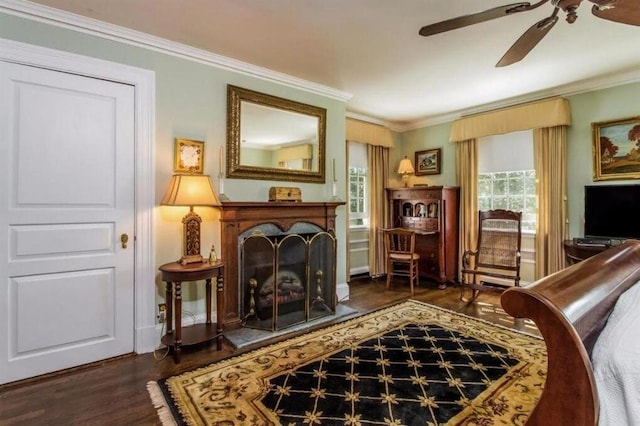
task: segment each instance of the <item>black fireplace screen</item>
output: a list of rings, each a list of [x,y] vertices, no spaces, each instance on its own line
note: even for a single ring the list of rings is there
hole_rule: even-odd
[[[271,236],[259,232],[250,235],[240,243],[241,285],[243,324],[248,327],[274,331],[335,313],[335,300],[336,278],[335,280],[336,245],[334,236],[327,232],[305,233],[293,233]]]

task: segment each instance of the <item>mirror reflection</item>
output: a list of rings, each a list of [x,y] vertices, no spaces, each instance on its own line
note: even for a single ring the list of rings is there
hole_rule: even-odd
[[[288,169],[314,171],[318,171],[318,121],[316,117],[243,101],[241,105],[240,156],[241,164],[250,166],[283,168]]]
[[[236,87],[229,85],[228,90],[228,98],[227,173],[228,177],[309,182],[324,182],[325,140],[325,131],[326,109],[312,106]]]

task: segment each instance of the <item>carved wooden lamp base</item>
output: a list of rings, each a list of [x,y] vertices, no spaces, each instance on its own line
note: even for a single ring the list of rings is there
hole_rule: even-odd
[[[183,265],[194,263],[199,263],[205,260],[201,254],[200,239],[200,231],[202,219],[198,214],[193,211],[193,206],[190,206],[190,211],[182,220],[184,225],[183,240],[183,255],[178,262]]]

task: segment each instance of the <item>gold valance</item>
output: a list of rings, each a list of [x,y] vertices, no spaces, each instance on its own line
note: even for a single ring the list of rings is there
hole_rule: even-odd
[[[347,118],[346,121],[346,140],[349,141],[378,146],[382,146],[390,148],[394,147],[393,137],[390,130],[383,126],[369,123],[355,119]]]
[[[450,142],[457,142],[489,136],[531,129],[552,127],[571,124],[571,115],[569,102],[563,98],[555,98],[516,106],[466,117],[454,121],[450,135]]]

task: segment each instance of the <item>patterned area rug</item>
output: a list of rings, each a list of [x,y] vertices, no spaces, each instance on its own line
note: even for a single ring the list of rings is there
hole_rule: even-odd
[[[543,341],[536,337],[416,301],[408,301],[397,305],[186,373],[148,384],[149,391],[163,424],[194,425],[432,425],[512,425],[523,424],[540,396],[546,376],[546,349]]]

